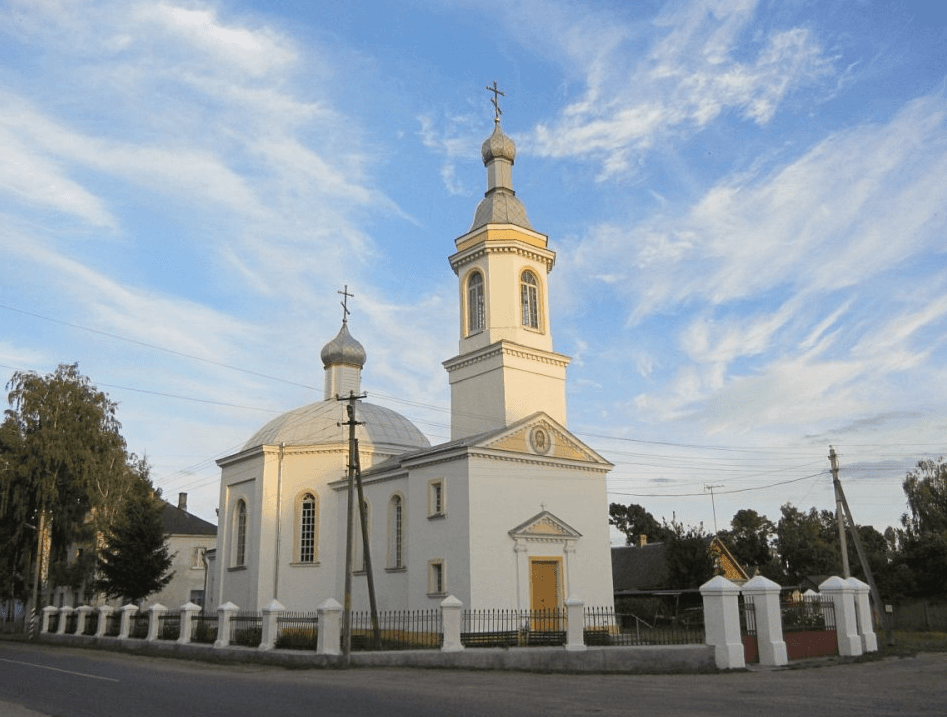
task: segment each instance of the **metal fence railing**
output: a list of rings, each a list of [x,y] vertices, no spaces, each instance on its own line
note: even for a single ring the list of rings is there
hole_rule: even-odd
[[[100,615],[98,611],[94,611],[87,614],[84,625],[83,635],[90,636],[96,634],[99,622]]]
[[[60,612],[51,613],[48,622],[48,633],[56,633],[58,630],[60,619]]]
[[[404,611],[383,611],[378,613],[381,649],[388,650],[423,649],[438,648],[443,644],[443,632],[440,609]],[[354,611],[352,615],[352,650],[375,650],[371,615],[370,611]]]
[[[628,612],[616,612],[612,607],[587,607],[585,611],[584,640],[586,645],[621,646],[697,644],[703,644],[705,637],[702,608],[692,608],[685,611],[678,617],[653,623],[646,621],[636,614]]]
[[[215,614],[200,614],[195,617],[192,623],[192,631],[191,640],[196,643],[207,644],[211,644],[215,642],[217,638],[218,628],[218,616]]]
[[[487,609],[483,610],[464,610],[462,614],[461,635],[461,643],[467,647],[555,646],[564,645],[566,641],[567,615],[564,609],[543,610],[539,611],[523,610]]]
[[[277,618],[277,634],[275,646],[282,649],[316,650],[318,638],[318,613],[308,613],[296,612],[294,613],[284,613]]]
[[[145,639],[148,634],[150,619],[150,613],[139,612],[132,616],[129,631],[129,637],[136,639]]]
[[[794,600],[781,600],[780,606],[783,630],[785,632],[810,632],[836,630],[835,608],[834,603],[830,601],[817,599],[810,599]]]
[[[75,634],[76,628],[78,624],[78,614],[74,611],[66,615],[66,621],[65,634]]]
[[[120,631],[121,621],[121,613],[116,611],[108,615],[106,619],[106,627],[104,635],[110,637],[117,637]]]
[[[232,616],[230,620],[230,633],[229,640],[231,645],[251,647],[258,647],[262,639],[262,615],[257,612],[241,612]]]
[[[157,638],[160,640],[166,640],[173,641],[178,639],[180,635],[181,617],[180,612],[169,613],[159,616],[158,623]]]

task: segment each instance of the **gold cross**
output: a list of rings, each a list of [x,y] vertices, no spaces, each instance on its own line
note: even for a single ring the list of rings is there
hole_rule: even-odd
[[[498,99],[499,96],[506,96],[503,92],[498,89],[496,80],[495,82],[494,80],[493,87],[487,86],[486,89],[494,94],[494,96],[491,101],[495,109],[495,121],[499,121],[502,111],[499,106]]]

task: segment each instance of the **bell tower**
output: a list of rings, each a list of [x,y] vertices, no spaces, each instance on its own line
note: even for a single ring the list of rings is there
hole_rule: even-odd
[[[512,188],[512,170],[516,153],[514,141],[502,132],[497,96],[502,94],[493,86],[496,113],[494,131],[484,142],[480,151],[487,171],[487,191],[478,206],[470,229],[455,240],[456,252],[448,259],[460,283],[460,338],[458,355],[443,364],[449,375],[452,401],[451,438],[457,439],[502,427],[541,410],[564,426],[566,422],[565,378],[569,357],[554,352],[549,321],[548,276],[555,262],[555,253],[547,248],[548,237],[534,230],[521,203]]]

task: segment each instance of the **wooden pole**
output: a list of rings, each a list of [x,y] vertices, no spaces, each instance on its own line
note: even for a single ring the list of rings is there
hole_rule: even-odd
[[[837,486],[837,493],[855,545],[858,556],[870,590],[871,598],[874,603],[888,645],[894,645],[895,642],[883,604],[867,559],[862,542],[838,476],[838,464],[834,448],[830,447],[830,456],[832,460],[834,481]]]
[[[375,650],[381,650],[380,628],[379,624],[373,575],[367,516],[361,477],[359,454],[357,448],[357,439],[355,439],[356,449],[354,453],[355,471],[364,559],[364,568],[366,573],[373,633],[373,639]]]

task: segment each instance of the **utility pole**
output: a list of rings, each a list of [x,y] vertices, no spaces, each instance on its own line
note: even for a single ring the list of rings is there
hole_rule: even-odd
[[[725,487],[722,485],[705,485],[704,488],[711,493],[712,505],[714,524],[714,535],[717,536],[717,521],[715,509],[715,504],[713,491],[715,487],[716,488]]]
[[[346,539],[345,556],[344,599],[342,625],[341,666],[347,668],[350,664],[352,626],[351,621],[353,553],[354,545],[354,502],[356,463],[354,456],[357,455],[357,445],[355,435],[355,427],[360,424],[354,418],[354,408],[356,400],[363,397],[355,395],[352,390],[347,398],[336,397],[338,401],[348,400],[347,408],[349,420],[344,424],[338,425],[347,425],[349,429],[349,444]]]
[[[373,634],[374,646],[376,650],[381,650],[381,641],[373,573],[368,527],[366,504],[364,498],[361,476],[360,462],[357,439],[355,439],[355,447],[354,456],[356,481],[364,560],[364,567],[366,574]],[[350,420],[354,420],[354,409],[351,403],[347,406]]]
[[[833,482],[836,504],[836,514],[840,543],[840,547],[842,563],[843,577],[847,579],[851,576],[847,547],[843,509],[843,494],[839,476],[838,458],[836,453],[834,447],[830,445],[829,457],[833,478]]]
[[[887,645],[894,645],[895,641],[873,575],[869,566],[862,542],[838,476],[838,462],[834,447],[830,446],[829,457],[832,465],[833,479],[836,489],[837,498],[840,499],[842,509],[847,520],[861,565],[870,589],[871,597],[877,611],[882,628],[885,633]],[[843,553],[846,557],[844,565],[847,569],[847,553]],[[843,541],[843,551],[845,549]]]

